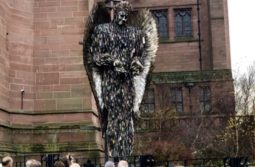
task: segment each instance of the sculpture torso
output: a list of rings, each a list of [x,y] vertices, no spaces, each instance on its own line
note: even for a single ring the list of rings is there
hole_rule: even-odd
[[[141,52],[143,44],[141,31],[134,27],[120,26],[114,23],[100,24],[95,28],[94,35],[94,41],[92,45],[94,52],[94,63],[99,68],[102,78],[101,91],[102,89],[102,98],[104,105],[104,112],[107,112],[107,117],[108,123],[106,129],[106,137],[107,135],[111,156],[129,156],[132,150],[133,138],[134,133],[132,116],[133,114],[134,88],[133,83],[133,78],[135,75],[135,70],[132,65],[135,60],[142,62]],[[117,60],[121,65],[121,69],[116,67],[115,63]]]
[[[107,53],[109,54],[111,58],[111,62],[107,65],[109,67],[114,61],[115,60],[120,60],[120,61],[123,65],[126,74],[131,75],[132,73],[131,64],[135,57],[137,57],[138,52],[141,50],[141,40],[142,36],[141,31],[134,27],[126,26],[120,26],[114,23],[106,23],[108,24],[103,24],[99,25],[95,28],[95,32],[96,34],[100,34],[98,38],[94,39],[99,41],[100,53]],[[102,58],[101,61],[103,61]],[[134,53],[132,52],[135,51]]]

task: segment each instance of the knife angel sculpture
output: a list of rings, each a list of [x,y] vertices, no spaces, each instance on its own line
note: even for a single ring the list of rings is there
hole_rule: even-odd
[[[111,21],[109,13],[104,5],[98,4],[92,11],[88,19],[84,39],[84,63],[91,86],[97,105],[103,133],[108,151],[108,155],[115,157],[128,157],[132,152],[133,146],[133,138],[134,134],[133,119],[134,114],[139,114],[139,109],[143,96],[145,88],[147,75],[148,75],[155,58],[158,45],[158,37],[156,24],[149,10],[143,10],[130,14],[131,10],[131,5],[126,1],[122,0],[115,4],[113,10],[113,20]]]

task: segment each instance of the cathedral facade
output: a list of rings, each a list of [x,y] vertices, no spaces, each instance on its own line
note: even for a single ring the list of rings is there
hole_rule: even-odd
[[[103,151],[103,144],[95,102],[83,64],[83,47],[79,44],[83,39],[85,25],[89,12],[97,1],[92,0],[0,0],[0,73],[1,77],[0,84],[0,155],[9,154],[25,154],[67,152],[77,152],[91,156],[99,156]],[[191,115],[198,113],[219,114],[226,114],[216,105],[225,105],[234,110],[234,93],[230,55],[227,0],[200,0],[199,4],[196,0],[158,0],[129,0],[134,5],[134,10],[142,8],[149,8],[154,16],[158,26],[160,45],[153,71],[149,78],[149,83],[144,98],[141,109],[144,114],[172,107],[180,116]]]

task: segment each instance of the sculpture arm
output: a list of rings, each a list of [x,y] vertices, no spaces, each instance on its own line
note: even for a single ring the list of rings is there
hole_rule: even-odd
[[[95,53],[93,58],[93,62],[98,66],[106,66],[113,65],[113,60],[109,54],[107,53]]]
[[[92,38],[93,42],[92,41],[91,49],[93,56],[93,60],[92,60],[95,65],[100,66],[108,66],[113,64],[113,60],[110,54],[108,53],[107,52],[107,45],[109,42],[107,40],[107,35],[104,31],[103,32],[101,27],[96,27],[93,34]]]

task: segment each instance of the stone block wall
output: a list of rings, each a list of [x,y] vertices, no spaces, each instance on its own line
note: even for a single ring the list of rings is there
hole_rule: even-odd
[[[212,47],[213,53],[212,55],[213,59],[213,63],[214,69],[231,68],[230,54],[229,37],[228,13],[227,2],[227,0],[211,0],[209,1],[210,5],[210,13],[211,27]]]
[[[30,0],[21,1],[15,0],[14,1],[10,1],[9,6],[10,10],[8,21],[8,25],[7,29],[8,35],[8,42],[7,40],[8,47],[10,68],[9,71],[9,87],[10,85],[9,94],[9,101],[10,105],[8,110],[14,110],[16,111],[21,109],[21,89],[25,89],[24,104],[24,109],[32,111],[34,108],[34,76],[33,61],[34,41],[33,10],[34,2]]]
[[[83,64],[83,59],[82,46],[78,43],[83,40],[83,36],[85,25],[89,10],[94,2],[85,0],[12,0],[10,1],[0,0],[0,55],[0,74],[1,78],[0,85],[0,152],[21,153],[37,153],[62,152],[77,152],[96,151],[98,154],[102,148],[101,134],[99,130],[99,125],[96,110],[92,109],[93,98]],[[25,90],[23,104],[21,98],[21,89]]]
[[[201,98],[201,88],[207,87],[209,90],[208,99],[210,103],[211,107],[211,111],[204,112],[204,114],[209,115],[217,114],[222,115],[226,114],[228,112],[234,112],[235,108],[234,89],[232,75],[230,70],[211,70],[213,71],[194,72],[183,72],[161,73],[156,73],[152,74],[151,79],[151,85],[150,89],[154,89],[155,107],[155,111],[159,111],[169,109],[176,109],[172,101],[171,92],[172,88],[177,88],[181,91],[183,111],[177,114],[184,115],[194,115],[201,114],[200,102]],[[192,83],[191,87],[187,86]]]
[[[0,102],[0,107],[5,108],[9,107],[9,101],[8,103],[9,93],[9,75],[8,77],[9,71],[9,61],[8,44],[7,45],[8,38],[7,31],[9,12],[9,5],[8,1],[1,0],[0,3],[0,46],[0,78],[1,76],[0,85],[0,98],[1,104]]]
[[[193,71],[200,70],[198,34],[198,23],[197,0],[184,0],[172,1],[164,0],[160,1],[152,0],[143,1],[137,0],[131,0],[135,8],[165,9],[169,10],[168,11],[168,25],[169,39],[161,43],[155,65],[155,72],[163,72],[186,71]],[[203,70],[224,69],[231,69],[229,41],[228,13],[227,8],[227,0],[200,0],[200,14],[201,36],[202,65]],[[175,38],[174,27],[174,9],[179,8],[192,8],[192,28],[193,34],[192,38],[180,40]]]
[[[35,95],[35,111],[47,111],[79,110],[90,109],[91,107],[91,93],[88,80],[83,66],[82,47],[79,43],[83,39],[83,35],[86,19],[88,15],[88,0],[57,0],[53,1],[35,0],[34,11],[35,23],[34,21],[35,39],[34,59],[35,79],[36,90]]]
[[[26,95],[24,99],[24,107],[28,110],[33,110],[34,106],[34,80],[33,57],[33,51],[34,47],[33,32],[34,34],[33,25],[33,8],[34,4],[33,1],[28,0],[22,1],[12,0],[14,1],[4,1],[0,1],[1,14],[0,17],[1,22],[0,23],[0,35],[1,45],[0,50],[1,64],[1,82],[0,87],[1,91],[0,95],[1,100],[0,107],[3,109],[14,110],[16,111],[21,109],[21,89],[26,89]]]
[[[221,114],[219,115],[229,112],[233,112],[235,109],[234,103],[235,103],[233,88],[233,82],[234,81],[231,80],[227,81],[219,81],[207,83],[196,82],[192,88],[189,94],[189,89],[183,83],[175,84],[156,84],[153,86],[155,94],[155,110],[158,111],[169,109],[175,109],[172,103],[171,98],[171,88],[173,87],[177,87],[181,89],[182,93],[183,107],[183,111],[177,114],[182,115],[195,115],[200,114],[201,110],[200,105],[200,98],[199,100],[200,95],[199,93],[200,87],[206,86],[210,87],[211,92],[210,101],[212,111],[206,113],[206,111],[204,114],[212,115],[215,114]]]

